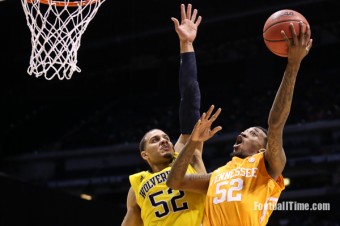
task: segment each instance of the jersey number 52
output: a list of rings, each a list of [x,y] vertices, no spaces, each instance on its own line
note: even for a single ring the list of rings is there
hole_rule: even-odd
[[[171,209],[175,212],[184,210],[188,209],[188,203],[186,202],[180,202],[186,194],[182,191],[179,191],[179,194],[175,195],[176,196],[171,197],[170,202],[169,202],[162,200],[157,201],[157,196],[161,196],[165,192],[169,195],[173,193],[173,191],[170,187],[167,191],[161,191],[156,192],[150,195],[149,194],[149,199],[153,207],[161,206],[163,210],[159,212],[159,210],[155,212],[156,217],[160,218],[165,216],[169,214]]]
[[[228,202],[235,201],[241,201],[242,197],[242,195],[237,191],[241,191],[243,187],[243,181],[241,178],[237,178],[229,181],[224,181],[217,184],[216,185],[216,195],[220,196],[213,199],[213,203],[216,204],[226,201]],[[230,187],[229,189],[223,188],[221,187],[228,184],[228,182]]]

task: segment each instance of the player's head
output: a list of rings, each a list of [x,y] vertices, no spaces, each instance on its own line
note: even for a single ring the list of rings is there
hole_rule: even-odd
[[[237,136],[236,141],[234,145],[234,149],[232,153],[230,154],[232,157],[236,156],[241,158],[245,158],[265,150],[267,143],[267,130],[259,126],[255,126],[257,127],[251,127],[242,132]]]
[[[172,142],[171,142],[169,137],[166,133],[159,129],[153,129],[149,131],[143,136],[143,137],[140,142],[140,150],[142,158],[146,161],[147,161],[150,166],[167,163],[171,162],[174,156],[175,151]]]

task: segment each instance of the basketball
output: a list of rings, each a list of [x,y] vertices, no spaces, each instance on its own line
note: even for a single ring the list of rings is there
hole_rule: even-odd
[[[264,25],[263,30],[263,38],[266,45],[271,52],[279,56],[284,57],[288,57],[288,46],[286,42],[281,33],[282,29],[290,40],[292,38],[292,34],[288,24],[293,23],[297,36],[300,32],[300,27],[299,22],[301,21],[308,26],[309,23],[303,15],[296,11],[288,9],[284,9],[276,12],[271,15],[267,20]]]

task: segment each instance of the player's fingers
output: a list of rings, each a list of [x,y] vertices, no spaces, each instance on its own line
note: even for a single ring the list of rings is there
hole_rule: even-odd
[[[305,33],[308,37],[310,40],[311,32],[310,25],[307,25],[306,28],[306,33]]]
[[[181,21],[185,20],[186,18],[185,5],[183,4],[181,4]]]
[[[218,132],[222,130],[222,127],[220,126],[215,127],[212,131],[211,129],[211,134],[212,136],[216,134]]]
[[[296,33],[295,28],[293,24],[294,23],[290,23],[290,25],[289,25],[292,35],[293,40],[293,44],[296,45],[298,42],[298,38]]]
[[[206,114],[206,119],[210,120],[209,119],[214,109],[214,105],[211,105]]]
[[[179,22],[176,18],[172,17],[171,19],[174,23],[176,31],[179,26]]]
[[[306,27],[305,38],[307,45],[308,45],[310,41],[311,33],[310,27],[308,24]]]
[[[211,116],[211,122],[213,122],[217,119],[221,112],[221,108],[218,108],[216,112]]]
[[[286,34],[282,29],[281,34],[289,46],[290,46],[290,40],[287,36]]]
[[[202,120],[200,121],[205,120],[207,113],[204,112],[201,117],[200,120]]]
[[[190,19],[192,22],[195,22],[197,15],[197,11],[198,13],[197,9],[194,9],[193,13]]]
[[[307,54],[308,54],[312,46],[313,39],[310,39],[309,43],[308,43],[306,48]]]
[[[191,19],[192,5],[190,4],[189,3],[187,7],[186,18],[190,20]]]
[[[193,131],[193,133],[195,133],[198,127],[199,129],[200,126],[202,121],[203,120],[199,119],[194,126]]]
[[[196,26],[199,26],[200,22],[201,24],[202,18],[200,15],[195,23]]]
[[[304,23],[301,21],[299,22],[300,32],[299,38],[298,38],[303,45],[305,44],[307,39],[306,40],[307,36],[306,38],[307,32],[307,28],[306,28]]]

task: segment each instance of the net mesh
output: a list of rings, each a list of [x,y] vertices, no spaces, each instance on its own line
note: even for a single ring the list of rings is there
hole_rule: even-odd
[[[81,38],[87,27],[96,14],[100,6],[106,0],[100,0],[72,1],[68,0],[60,1],[44,0],[46,2],[42,4],[41,0],[21,0],[26,17],[28,26],[31,32],[31,38],[32,50],[30,58],[30,63],[27,71],[29,75],[34,75],[37,77],[44,76],[48,81],[57,76],[60,80],[65,79],[71,79],[74,72],[81,72],[81,70],[77,65],[77,53],[81,43]]]

